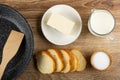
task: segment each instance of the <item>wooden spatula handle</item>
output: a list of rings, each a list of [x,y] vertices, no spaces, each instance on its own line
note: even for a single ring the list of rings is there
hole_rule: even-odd
[[[0,69],[0,80],[2,80],[2,77],[4,73],[6,67],[8,63],[9,62],[5,62],[3,65],[1,62]]]
[[[0,80],[2,80],[2,75],[3,77],[4,72],[9,61],[6,59],[8,57],[4,57],[3,56],[2,61],[0,65]],[[8,54],[6,53],[5,53],[3,54]]]

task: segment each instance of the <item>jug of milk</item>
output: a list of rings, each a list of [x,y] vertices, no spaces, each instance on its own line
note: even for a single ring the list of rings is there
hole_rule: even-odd
[[[113,30],[115,27],[115,19],[112,14],[112,13],[107,10],[103,9],[93,9],[89,19],[88,22],[88,28],[91,33],[96,36],[104,37],[109,35]],[[112,39],[112,37],[108,36],[110,37],[106,37]]]

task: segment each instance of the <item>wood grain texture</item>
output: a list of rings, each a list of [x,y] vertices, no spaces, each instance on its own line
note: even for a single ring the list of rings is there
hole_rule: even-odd
[[[119,10],[120,4],[120,0],[0,0],[0,3],[6,4],[14,8],[20,12],[26,18],[30,25],[32,29],[34,36],[35,45],[34,50],[34,54],[35,54],[41,50],[44,50],[49,48],[62,49],[70,49],[77,48],[81,50],[84,54],[87,59],[88,63],[87,68],[82,72],[76,72],[65,74],[56,73],[49,75],[44,75],[38,72],[38,71],[35,66],[33,58],[31,61],[29,65],[25,71],[24,70],[23,74],[18,77],[17,80],[120,80],[120,67],[119,69],[120,63],[120,21],[120,8]],[[42,16],[47,9],[56,4],[67,4],[75,8],[80,14],[82,18],[83,23],[83,27],[82,32],[78,39],[73,43],[66,46],[57,46],[52,44],[46,40],[41,31],[40,26],[41,28],[40,24]],[[114,41],[110,41],[104,38],[94,37],[96,36],[91,35],[89,31],[88,32],[87,24],[91,9],[93,9],[94,8],[104,8],[110,10],[113,14],[116,20],[116,26],[113,32],[111,33],[115,36],[115,40]],[[98,50],[106,50],[110,52],[112,56],[112,65],[110,69],[106,71],[102,72],[97,71],[93,69],[89,63],[89,60],[91,53]]]

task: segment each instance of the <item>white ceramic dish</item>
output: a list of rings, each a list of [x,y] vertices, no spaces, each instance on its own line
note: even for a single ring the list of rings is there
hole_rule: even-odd
[[[82,26],[82,21],[80,16],[78,12],[73,8],[68,5],[64,5],[63,4],[59,5],[56,5],[48,9],[45,13],[42,18],[41,24],[41,28],[43,33],[47,40],[56,45],[66,45],[71,43],[75,41],[79,36],[81,32]],[[61,33],[57,31],[51,27],[47,25],[47,21],[51,13],[57,13],[64,16],[69,19],[75,22],[76,23],[73,30],[72,31],[71,35],[68,36],[64,35]]]

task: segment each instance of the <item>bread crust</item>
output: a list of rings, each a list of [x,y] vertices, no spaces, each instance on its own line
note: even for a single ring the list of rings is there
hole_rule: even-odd
[[[44,74],[50,74],[54,72],[55,71],[55,67],[56,65],[54,60],[52,56],[46,51],[43,51],[41,52],[36,55],[37,63],[37,67],[40,72]],[[48,72],[43,72],[45,71],[41,69],[40,66],[42,66],[41,61],[41,57],[44,55],[48,56],[46,57],[50,59],[51,62],[52,60],[51,64],[52,62],[52,66],[50,70],[52,71]]]
[[[62,54],[57,52],[57,50],[54,49],[49,49],[47,50],[48,52],[54,59],[56,64],[56,69],[55,72],[60,72],[63,69],[64,65],[62,59],[63,58]],[[59,61],[57,62],[57,61]],[[59,62],[59,63],[58,63]]]
[[[77,56],[71,53],[74,59],[73,65],[73,69],[70,71],[72,72],[76,71],[78,67],[78,60]]]
[[[70,60],[71,58],[69,53],[68,53],[64,50],[60,50],[61,54],[62,53],[65,66],[64,67],[62,71],[60,72],[65,73],[66,73],[70,72],[71,68],[71,64]],[[64,54],[67,55],[67,59],[68,57],[67,62],[64,56]]]
[[[75,66],[74,62],[75,58],[74,60],[74,55],[69,51],[71,50],[65,50],[70,56],[70,70],[71,72],[74,68],[74,64]]]
[[[77,49],[72,49],[71,52],[75,55],[77,56],[78,60],[78,66],[77,71],[82,71],[86,68],[87,62],[81,51]]]

